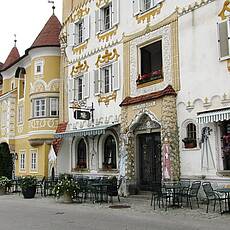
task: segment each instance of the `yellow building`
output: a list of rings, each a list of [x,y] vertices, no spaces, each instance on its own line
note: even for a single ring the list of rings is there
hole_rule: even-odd
[[[3,65],[0,65],[1,84],[0,89],[0,143],[8,143],[11,153],[14,153],[15,163],[15,175],[18,176],[31,174],[41,176],[48,176],[48,156],[50,149],[50,145],[53,140],[53,135],[58,125],[59,111],[59,92],[60,70],[60,51],[59,36],[61,25],[57,17],[53,14],[49,19],[33,43],[31,47],[26,50],[24,55],[20,57],[19,53],[15,44]]]

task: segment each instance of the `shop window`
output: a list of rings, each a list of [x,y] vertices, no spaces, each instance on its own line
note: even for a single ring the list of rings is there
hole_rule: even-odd
[[[223,167],[224,170],[230,170],[230,123],[228,122],[223,122],[223,136],[222,141],[223,139],[222,148]]]
[[[81,139],[79,143],[78,142],[77,155],[77,168],[81,169],[83,168],[87,168],[87,164],[86,149],[86,145],[84,139]]]
[[[161,40],[140,48],[140,53],[141,61],[140,72],[141,72],[138,76],[137,81],[137,85],[144,83],[153,81],[158,82],[163,80],[162,65],[162,42]]]
[[[193,123],[189,123],[188,125],[187,123],[186,130],[186,137],[182,140],[184,144],[184,147],[187,148],[193,148],[197,147],[197,140],[196,129],[196,125]]]
[[[104,146],[104,157],[103,168],[104,170],[109,169],[115,169],[117,168],[116,157],[116,142],[113,136],[111,135],[110,135],[105,139]]]

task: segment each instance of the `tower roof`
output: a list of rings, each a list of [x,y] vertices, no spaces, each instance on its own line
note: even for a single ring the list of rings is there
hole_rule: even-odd
[[[57,17],[54,15],[52,15],[46,23],[45,25],[35,40],[32,45],[29,49],[35,48],[37,47],[56,46],[60,46],[59,40],[59,36],[61,29],[61,24]]]
[[[9,67],[17,61],[20,57],[20,55],[16,46],[14,46],[11,50],[5,62],[0,69],[5,69]]]

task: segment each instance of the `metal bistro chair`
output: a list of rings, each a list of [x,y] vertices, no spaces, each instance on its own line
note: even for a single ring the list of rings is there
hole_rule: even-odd
[[[221,201],[224,200],[225,202],[225,206],[226,204],[226,199],[225,197],[221,197],[220,194],[213,189],[211,183],[209,182],[203,182],[202,185],[204,191],[206,196],[207,202],[207,206],[206,213],[208,213],[208,209],[210,202],[210,201],[214,201],[214,206],[213,211],[215,211],[216,200],[217,202],[218,200],[219,204],[220,212],[222,212],[222,210]]]
[[[111,203],[113,203],[113,197],[116,196],[118,197],[118,201],[120,202],[119,190],[123,180],[123,177],[121,177],[118,182],[117,184],[117,178],[115,181],[115,179],[111,181],[111,186],[110,184],[107,188],[107,194],[110,198]]]
[[[172,196],[171,192],[169,192],[166,188],[165,190],[165,186],[162,186],[160,182],[158,183],[153,183],[152,188],[151,207],[154,202],[154,211],[156,207],[156,202],[158,202],[159,209],[160,207],[161,209],[161,204],[162,202],[162,207],[166,206],[165,207],[165,211],[167,211],[168,202],[170,205],[170,203]],[[165,199],[165,203],[164,205],[164,201]]]
[[[201,185],[201,182],[199,181],[195,181],[193,182],[192,183],[191,187],[186,190],[188,191],[184,193],[183,196],[186,197],[187,201],[187,206],[189,202],[189,204],[192,210],[192,198],[196,198],[198,209],[199,207],[198,193]]]
[[[181,180],[183,181],[179,181],[180,187],[178,195],[180,198],[181,206],[183,203],[183,197],[186,197],[187,199],[187,207],[188,205],[188,201],[187,194],[190,187],[190,180]]]

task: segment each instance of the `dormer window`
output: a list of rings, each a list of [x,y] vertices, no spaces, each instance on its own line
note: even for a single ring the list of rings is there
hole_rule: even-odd
[[[37,75],[42,75],[43,73],[43,63],[44,65],[43,61],[39,60],[40,61],[36,61],[34,67],[34,74]]]

